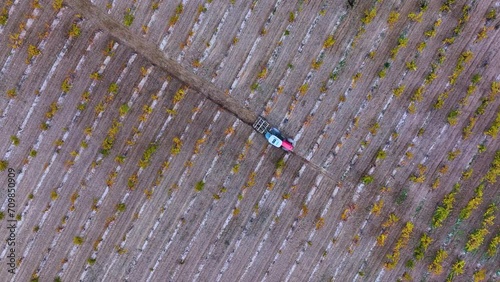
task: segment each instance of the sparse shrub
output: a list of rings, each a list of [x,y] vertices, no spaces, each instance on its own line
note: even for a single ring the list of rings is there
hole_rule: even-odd
[[[123,20],[123,24],[127,27],[131,26],[135,18],[131,10],[131,8],[127,8],[125,12]]]
[[[411,21],[418,22],[420,23],[422,20],[423,12],[419,12],[418,14],[413,12],[411,12],[408,16],[408,17]]]
[[[474,272],[473,276],[474,282],[480,282],[485,280],[486,278],[486,272],[485,268],[482,268],[475,272]]]
[[[441,203],[436,209],[433,215],[432,220],[432,225],[434,228],[441,227],[444,221],[447,219],[453,208],[453,204],[455,201],[456,194],[459,192],[460,186],[457,182],[451,192],[446,195],[443,199]]]
[[[369,175],[364,175],[366,176],[363,176],[361,180],[363,184],[367,185],[373,182],[374,180],[373,176]]]
[[[66,78],[65,78],[61,85],[61,90],[65,93],[69,92],[72,86],[71,81],[70,83],[70,78],[68,77]]]
[[[452,281],[455,277],[460,275],[463,274],[465,265],[465,261],[460,259],[459,258],[452,266],[452,267],[451,271],[447,277],[446,281]]]
[[[397,264],[399,260],[400,256],[400,250],[406,246],[407,245],[414,227],[413,223],[409,221],[408,221],[403,228],[401,232],[400,236],[397,241],[393,248],[392,253],[386,256],[388,260],[384,265],[385,268],[389,269],[393,269]]]
[[[403,84],[399,86],[398,87],[393,89],[393,92],[394,96],[398,97],[402,96],[401,95],[404,91],[406,86]]]
[[[424,41],[420,42],[417,46],[417,51],[420,53],[424,52],[423,51],[426,47],[426,43],[427,42]]]
[[[15,135],[11,135],[10,137],[11,141],[14,146],[18,146],[20,143],[20,139]]]
[[[118,203],[116,206],[116,211],[118,212],[122,212],[126,211],[126,204],[124,203]]]
[[[80,245],[84,242],[84,238],[77,236],[76,235],[73,239],[73,243],[76,245]]]
[[[27,52],[28,52],[28,56],[26,60],[26,63],[29,64],[32,60],[35,57],[41,54],[41,52],[35,45],[29,44]]]
[[[59,11],[63,6],[63,0],[53,0],[52,5],[52,6],[55,11]]]
[[[385,242],[387,238],[388,234],[384,232],[385,233],[380,234],[377,238],[376,241],[377,239],[377,246],[384,246],[385,244]]]
[[[151,161],[151,158],[156,151],[158,147],[156,143],[152,142],[154,143],[150,143],[147,149],[145,150],[141,159],[139,162],[139,167],[144,168],[148,167]]]
[[[437,251],[437,252],[432,263],[428,266],[429,271],[435,275],[438,275],[442,273],[443,269],[441,263],[448,257],[448,253],[445,250],[441,249]]]
[[[267,77],[267,68],[264,68],[258,73],[257,78],[259,79],[263,79]]]
[[[420,86],[415,92],[411,98],[411,101],[420,102],[422,102],[424,98],[423,96],[425,88],[423,87],[425,86]]]
[[[9,165],[8,161],[6,160],[1,160],[0,163],[0,171],[3,171],[7,169]]]
[[[301,85],[298,90],[300,94],[300,95],[304,95],[308,90],[309,88],[309,84],[307,83],[305,83]]]
[[[205,183],[205,182],[201,180],[202,181],[198,181],[195,186],[195,190],[198,192],[200,192],[204,189]]]
[[[289,14],[288,21],[291,23],[295,21],[295,14],[294,12],[290,12]]]
[[[176,155],[180,153],[182,146],[182,142],[178,137],[174,137],[173,142],[174,143],[171,149],[171,154],[175,156]]]
[[[377,151],[376,159],[378,160],[382,160],[386,158],[386,151],[385,151],[381,149]]]
[[[409,62],[406,62],[406,66],[407,70],[414,71],[416,71],[418,68],[415,62],[415,60],[413,60]]]
[[[54,201],[58,198],[58,194],[56,190],[52,190],[54,191],[51,191],[51,200]]]
[[[488,130],[485,131],[485,134],[490,136],[494,139],[496,139],[497,136],[500,131],[500,112],[497,112],[496,118],[495,119],[491,125]]]
[[[370,126],[369,131],[372,135],[376,135],[378,131],[378,130],[380,127],[379,123],[376,122],[374,123]]]
[[[369,10],[365,11],[364,16],[361,20],[365,25],[369,24],[376,16],[377,12],[377,8],[375,7],[374,7]]]
[[[326,40],[325,40],[323,44],[323,48],[327,49],[334,45],[335,41],[335,38],[334,40],[333,35],[329,35]]]
[[[388,23],[390,28],[392,28],[394,25],[398,20],[400,15],[399,13],[395,11],[391,11],[387,20],[387,24]]]
[[[379,215],[383,207],[384,203],[384,201],[382,200],[380,200],[374,204],[373,205],[371,211],[375,216]]]
[[[317,218],[315,225],[315,229],[318,230],[319,230],[324,226],[325,222],[324,218],[322,217],[318,217],[320,218]]]
[[[385,228],[389,227],[395,224],[395,223],[399,221],[399,217],[398,217],[393,213],[392,212],[384,223],[382,223],[382,227]]]
[[[492,184],[496,183],[497,179],[497,178],[500,174],[500,150],[498,150],[495,152],[495,156],[491,164],[490,168],[484,177],[485,180]]]
[[[495,256],[496,253],[498,249],[498,245],[500,244],[500,233],[497,233],[496,235],[491,241],[488,246],[487,253],[488,256],[491,257]]]
[[[447,157],[449,161],[453,161],[457,156],[461,154],[461,151],[458,149],[448,152]]]
[[[423,233],[420,238],[419,243],[419,245],[415,248],[414,252],[414,256],[417,261],[421,260],[424,258],[424,254],[428,247],[429,247],[433,240],[432,239],[427,233]]]
[[[81,35],[81,30],[79,26],[75,23],[73,23],[70,28],[68,33],[68,37],[71,38],[75,38]]]

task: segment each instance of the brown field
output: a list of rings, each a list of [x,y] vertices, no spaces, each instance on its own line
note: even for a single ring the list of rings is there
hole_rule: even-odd
[[[214,281],[499,281],[499,252],[500,235],[499,204],[500,144],[498,140],[500,121],[500,1],[446,0],[433,1],[259,0],[161,0],[157,1],[105,0],[0,1],[0,182],[1,218],[0,270],[2,281]],[[297,143],[293,154],[273,147],[250,126],[257,114],[263,116]],[[9,273],[11,254],[16,260],[15,274]],[[431,239],[424,249],[421,242],[424,235]],[[15,196],[7,185],[15,182]],[[14,234],[7,227],[15,221]]]

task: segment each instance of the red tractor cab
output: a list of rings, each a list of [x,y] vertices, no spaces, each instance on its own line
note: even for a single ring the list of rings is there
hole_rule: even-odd
[[[265,137],[271,145],[275,146],[276,147],[281,148],[286,151],[292,151],[294,147],[292,142],[291,139],[287,139],[283,136],[279,130],[275,128],[272,128],[265,133]]]

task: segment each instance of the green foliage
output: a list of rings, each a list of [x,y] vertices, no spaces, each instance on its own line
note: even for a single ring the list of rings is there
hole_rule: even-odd
[[[423,87],[425,86],[420,86],[415,92],[410,99],[411,101],[418,102],[422,102],[424,98],[423,96],[425,88]]]
[[[488,228],[482,228],[478,229],[470,234],[468,238],[468,240],[466,244],[465,249],[469,252],[473,251],[479,248],[483,242],[484,241],[484,237],[489,233],[487,229]]]
[[[500,150],[498,150],[495,152],[495,156],[491,164],[490,168],[486,174],[484,178],[485,178],[485,180],[492,184],[496,183],[498,175],[499,177],[500,175]]]
[[[83,238],[79,236],[75,236],[73,239],[73,243],[76,245],[80,245],[84,242],[84,238]]]
[[[486,16],[486,20],[488,20],[488,21],[496,19],[496,12],[495,8],[490,8],[487,13]]]
[[[454,109],[450,111],[447,117],[447,120],[449,124],[453,126],[457,124],[459,116],[461,113],[459,109]]]
[[[20,139],[15,135],[11,135],[10,138],[12,142],[12,143],[14,146],[18,146],[20,143]]]
[[[298,90],[300,94],[300,95],[304,95],[308,90],[309,88],[309,84],[307,83],[305,83],[301,85]]]
[[[1,26],[5,26],[8,20],[9,16],[9,10],[7,9],[8,5],[7,7],[3,7],[0,11],[0,24]]]
[[[182,146],[182,142],[178,137],[174,137],[173,142],[174,143],[171,149],[171,154],[175,156],[176,155],[180,153]]]
[[[466,206],[460,211],[459,218],[462,220],[469,218],[473,210],[477,209],[482,202],[483,200],[483,190],[486,184],[482,183],[475,189],[475,194],[473,198],[469,200]]]
[[[149,166],[150,164],[152,155],[155,153],[158,147],[156,143],[150,143],[147,149],[145,150],[141,159],[139,162],[139,167],[143,168],[143,169]]]
[[[457,150],[449,151],[447,155],[447,159],[450,161],[453,161],[457,156],[461,154],[461,151],[459,149],[455,149]]]
[[[195,190],[198,192],[202,191],[204,189],[205,183],[205,182],[201,180],[199,181],[195,184]]]
[[[59,11],[63,6],[63,0],[53,0],[52,5],[52,6],[55,11]]]
[[[498,245],[500,244],[500,233],[497,233],[496,235],[491,241],[488,246],[487,253],[488,256],[491,257],[495,256],[496,253],[498,249]]]
[[[419,261],[423,259],[424,257],[425,252],[432,242],[433,241],[431,237],[426,233],[423,233],[421,236],[419,241],[419,245],[415,248],[414,253],[414,255],[415,259]]]
[[[183,99],[185,95],[187,90],[187,86],[181,86],[176,92],[173,99],[173,104],[176,104],[182,100],[184,100]]]
[[[127,8],[125,13],[124,16],[123,20],[123,24],[127,27],[131,26],[135,18],[130,8]]]
[[[395,11],[391,11],[387,20],[387,24],[388,23],[390,28],[392,28],[394,25],[398,20],[400,15],[399,13]]]
[[[110,84],[108,88],[108,92],[114,94],[118,93],[118,87],[117,83],[114,82]]]
[[[462,138],[465,140],[469,138],[472,134],[472,130],[475,124],[476,124],[477,118],[476,116],[473,116],[469,118],[469,122],[468,123],[462,130]]]
[[[406,86],[403,83],[402,85],[398,86],[400,87],[394,88],[392,92],[393,92],[394,96],[398,97],[402,96],[401,95],[404,91]]]
[[[447,219],[453,208],[453,204],[455,201],[455,197],[456,195],[459,191],[460,185],[456,184],[451,192],[446,195],[443,199],[441,203],[436,209],[433,215],[432,220],[432,227],[436,228],[442,226],[443,222]]]
[[[487,227],[494,225],[496,206],[494,203],[491,203],[483,215],[483,220],[480,228],[469,234],[468,240],[465,247],[466,251],[470,252],[475,250],[479,248],[483,242],[485,237],[489,232]]]
[[[432,263],[428,266],[428,270],[435,275],[437,275],[441,274],[443,269],[441,263],[448,257],[448,253],[445,250],[441,249],[437,251],[437,252]]]
[[[408,221],[403,228],[401,232],[400,236],[397,241],[393,248],[392,253],[387,255],[387,257],[388,261],[384,264],[384,267],[388,269],[394,269],[397,264],[399,260],[400,256],[400,250],[406,246],[407,245],[413,230],[414,226],[412,222]]]
[[[408,194],[408,190],[409,189],[406,188],[402,189],[395,200],[396,204],[400,205],[401,204],[407,199]]]
[[[51,191],[51,200],[54,201],[58,198],[58,194],[56,190],[52,190],[54,191]]]
[[[472,58],[473,57],[473,53],[469,50],[462,52],[460,56],[457,61],[457,63],[454,70],[452,74],[449,78],[449,83],[453,86],[456,82],[458,77],[464,69],[464,65],[469,62]]]
[[[465,265],[465,261],[460,259],[456,261],[452,266],[451,272],[449,274],[446,280],[448,281],[452,281],[455,277],[460,275],[463,274]]]
[[[68,77],[62,82],[61,86],[61,90],[65,93],[69,92],[72,86],[71,81],[70,83],[70,78]]]
[[[116,211],[118,212],[122,212],[126,211],[126,204],[124,203],[118,203],[116,206]]]
[[[122,124],[117,119],[113,119],[112,124],[112,125],[108,131],[107,135],[103,141],[101,147],[101,151],[99,152],[105,156],[107,156],[112,148],[113,147],[116,136],[118,133]]]
[[[326,40],[325,40],[323,44],[323,48],[327,49],[333,46],[335,42],[335,40],[333,36],[334,35],[329,35]]]
[[[370,175],[366,175],[362,177],[361,180],[363,183],[363,184],[367,185],[373,182],[374,180],[373,176]]]
[[[75,38],[81,35],[81,30],[79,26],[75,23],[73,23],[70,28],[68,32],[68,36],[71,38]]]
[[[119,109],[119,115],[121,116],[125,116],[127,114],[130,109],[130,106],[129,108],[128,104],[125,103],[121,105]]]
[[[386,158],[386,151],[385,151],[381,149],[380,148],[377,152],[376,159],[378,160],[382,160]]]
[[[412,20],[410,21],[419,22],[419,24],[422,20],[423,12],[421,12],[417,13],[419,14],[412,12],[408,15],[408,19]]]
[[[14,88],[7,90],[6,94],[9,99],[13,99],[17,96],[17,92],[15,88]]]
[[[45,115],[47,119],[49,119],[53,118],[55,114],[59,109],[57,102],[54,102],[50,104],[49,109],[46,113]]]
[[[285,163],[285,162],[284,158],[280,158],[277,162],[275,166],[277,170],[278,169],[282,169],[284,167]]]
[[[376,122],[374,123],[370,126],[369,131],[372,135],[376,135],[378,131],[378,130],[380,127],[379,123]]]
[[[27,54],[28,52],[28,58],[27,56],[26,63],[29,64],[32,60],[33,58],[41,54],[41,51],[34,45],[30,44],[28,47]]]
[[[364,16],[361,20],[365,25],[369,24],[376,16],[377,12],[377,8],[375,7],[373,7],[369,10],[365,11]]]
[[[406,69],[412,71],[416,71],[418,68],[416,64],[415,60],[413,60],[409,62],[406,62]]]
[[[294,12],[290,12],[289,14],[288,21],[291,23],[295,21],[295,14]]]
[[[9,164],[7,160],[0,160],[0,171],[4,171],[8,168]]]
[[[497,114],[495,119],[488,130],[485,131],[485,134],[491,136],[495,140],[500,130],[500,110]]]

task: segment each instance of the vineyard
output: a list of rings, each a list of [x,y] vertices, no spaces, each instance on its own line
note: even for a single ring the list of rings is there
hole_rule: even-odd
[[[498,281],[500,277],[500,183],[500,2],[495,0],[373,0],[369,1],[337,0],[144,0],[4,0],[0,2],[0,235],[0,272],[5,281],[417,281]],[[295,140],[294,154],[273,147],[248,123],[259,114]]]

